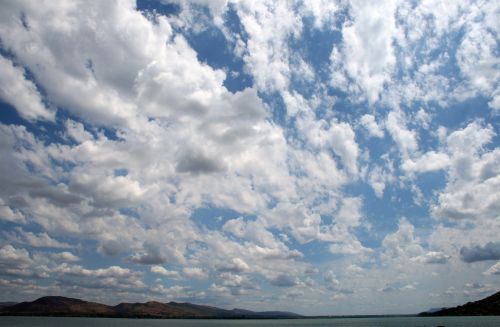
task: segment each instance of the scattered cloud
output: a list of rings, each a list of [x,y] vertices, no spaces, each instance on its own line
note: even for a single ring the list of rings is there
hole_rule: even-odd
[[[151,272],[157,274],[161,275],[168,278],[176,279],[180,279],[181,277],[181,275],[176,271],[168,270],[162,266],[152,266],[150,269]]]
[[[492,266],[487,270],[483,273],[486,275],[500,275],[500,263],[498,262]]]
[[[177,0],[170,6],[130,0],[117,2],[3,2],[0,6],[0,226],[0,300],[23,300],[47,294],[78,294],[97,301],[169,299],[264,309],[271,300],[275,308],[313,314],[344,314],[388,312],[383,303],[395,303],[393,313],[421,312],[420,302],[440,306],[452,296],[457,301],[488,293],[499,264],[487,268],[482,261],[498,259],[500,161],[498,116],[500,99],[497,44],[499,3],[457,0],[441,3],[396,1],[322,1]],[[453,282],[445,277],[454,270]]]
[[[183,269],[184,274],[187,278],[194,279],[205,279],[209,276],[208,275],[203,269],[196,267],[187,267]]]

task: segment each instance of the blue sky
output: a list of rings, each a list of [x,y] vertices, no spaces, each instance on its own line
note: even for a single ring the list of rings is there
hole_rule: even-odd
[[[29,300],[53,293],[113,304],[125,301],[188,301],[232,308],[291,310],[305,314],[365,314],[408,313],[475,300],[498,291],[500,278],[500,136],[499,5],[493,1],[285,1],[209,0],[127,1],[4,2],[0,6],[0,301]]]

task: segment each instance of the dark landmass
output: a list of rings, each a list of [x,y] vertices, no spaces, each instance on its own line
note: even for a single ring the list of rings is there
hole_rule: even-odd
[[[277,311],[257,312],[241,309],[237,309],[227,310],[215,307],[185,303],[170,302],[164,303],[152,301],[144,303],[121,303],[115,306],[111,306],[93,302],[89,302],[78,299],[55,296],[46,296],[38,299],[32,302],[12,303],[8,303],[4,306],[0,306],[0,315],[29,316],[100,317],[146,318],[215,318],[252,319],[259,318],[263,319],[280,318],[298,318],[303,316],[294,313]]]
[[[0,309],[11,306],[17,304],[16,302],[0,302]]]
[[[38,299],[32,302],[25,302],[19,303],[0,309],[1,315],[30,315],[53,316],[101,316],[112,315],[114,312],[113,307],[93,302],[89,302],[77,299],[54,296],[46,296]]]
[[[425,313],[432,313],[443,310],[443,309],[447,309],[442,307],[441,307],[439,308],[432,308],[426,311]]]
[[[463,305],[451,308],[444,308],[440,310],[435,311],[431,311],[420,313],[419,316],[477,316],[496,315],[500,315],[500,292],[498,292],[484,299],[477,301],[473,302],[469,302]]]

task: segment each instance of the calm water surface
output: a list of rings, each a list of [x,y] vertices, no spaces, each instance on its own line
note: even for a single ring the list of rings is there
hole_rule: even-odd
[[[265,320],[183,320],[169,319],[165,320],[149,319],[125,319],[103,318],[64,318],[42,317],[0,317],[0,326],[21,327],[57,327],[61,326],[76,327],[90,326],[105,327],[143,327],[184,327],[205,326],[209,327],[218,326],[225,326],[252,327],[256,326],[277,327],[283,326],[302,327],[308,326],[319,327],[323,326],[344,327],[397,327],[401,326],[418,327],[434,327],[438,326],[455,327],[466,327],[470,326],[489,327],[500,327],[500,316],[493,317],[400,317],[364,318],[320,319]]]

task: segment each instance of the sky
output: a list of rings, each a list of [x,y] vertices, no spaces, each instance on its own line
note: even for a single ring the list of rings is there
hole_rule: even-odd
[[[410,1],[194,0],[38,1],[0,1],[0,301],[32,300],[45,295],[62,295],[115,305],[121,302],[182,301],[255,310],[286,310],[306,314],[375,314],[410,313],[477,300],[500,290],[500,1]]]

